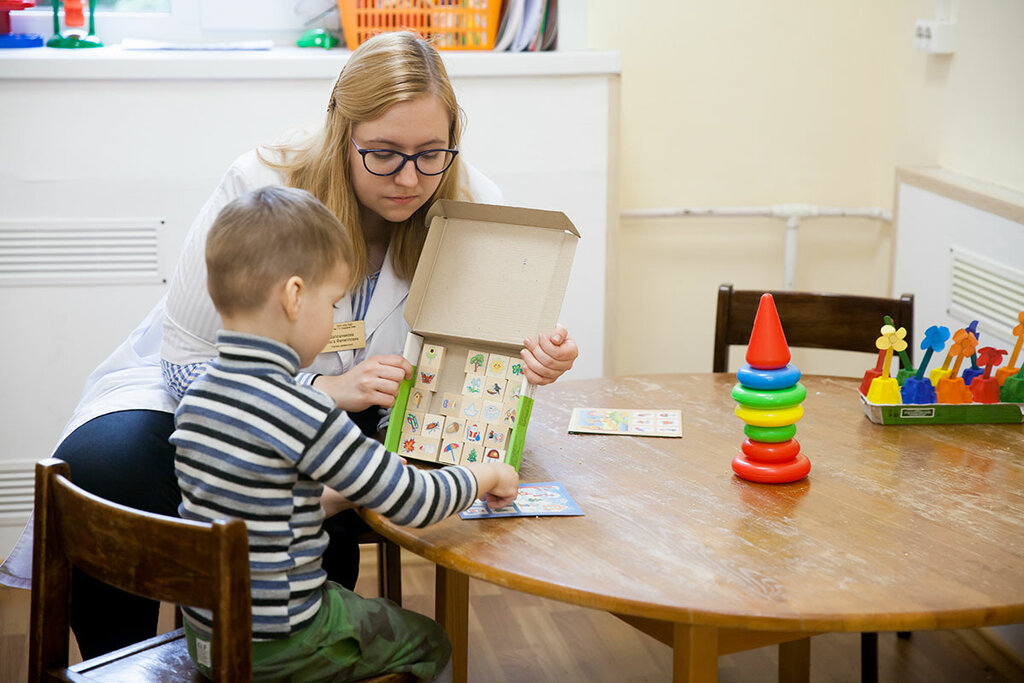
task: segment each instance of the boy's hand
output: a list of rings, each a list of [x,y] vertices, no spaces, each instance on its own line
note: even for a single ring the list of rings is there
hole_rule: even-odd
[[[524,340],[524,348],[520,354],[525,363],[525,376],[530,384],[543,385],[552,383],[565,372],[571,368],[578,355],[577,343],[569,335],[566,329],[559,324],[551,335],[539,334],[536,341],[531,338]]]
[[[478,497],[485,501],[492,508],[504,507],[512,503],[518,495],[519,476],[515,469],[507,464],[500,463],[496,464],[471,464],[465,466],[474,474],[478,483]]]
[[[396,354],[371,356],[358,364],[348,372],[341,375],[321,375],[312,384],[333,398],[340,409],[352,412],[358,412],[375,405],[387,408],[393,406],[401,381],[412,377],[412,366],[403,356]]]

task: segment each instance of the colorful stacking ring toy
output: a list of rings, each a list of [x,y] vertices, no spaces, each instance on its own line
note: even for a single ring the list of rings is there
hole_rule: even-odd
[[[748,438],[742,444],[742,453],[733,459],[732,470],[741,478],[760,483],[788,483],[804,478],[810,471],[810,462],[800,451],[800,444],[794,437],[797,423],[805,413],[802,404],[807,394],[806,387],[799,382],[802,373],[790,363],[790,355],[779,317],[770,293],[761,297],[746,355],[747,363],[737,373],[738,384],[733,387],[731,396],[736,401],[735,414],[745,423],[744,431]]]

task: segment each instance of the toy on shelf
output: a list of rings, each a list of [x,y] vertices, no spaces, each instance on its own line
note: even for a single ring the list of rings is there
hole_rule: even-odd
[[[806,388],[799,381],[801,372],[789,362],[791,357],[773,297],[766,293],[761,298],[755,318],[746,356],[747,363],[737,373],[738,384],[733,387],[732,396],[736,402],[735,415],[745,422],[744,431],[747,437],[742,445],[742,453],[733,459],[732,468],[736,475],[746,480],[763,483],[785,483],[797,481],[807,476],[811,466],[809,459],[800,452],[800,444],[794,437],[796,430],[795,424],[803,415],[802,403],[806,395]]]
[[[53,0],[53,13],[54,35],[46,43],[47,47],[71,49],[103,47],[103,43],[95,34],[95,0],[89,0],[89,14],[88,33],[84,34],[80,31],[69,31],[65,34],[61,34],[60,28],[59,13],[60,0]],[[64,0],[65,25],[69,28],[82,28],[85,24],[83,13],[82,0]]]
[[[982,368],[979,366],[977,352],[971,354],[970,359],[970,367],[964,369],[962,376],[966,385],[970,386],[975,378],[981,375],[983,372]],[[977,330],[978,321],[974,320],[965,328],[967,332],[974,336],[976,342],[980,341],[980,335]]]
[[[1001,388],[1004,384],[1006,379],[1016,374],[1019,369],[1016,365],[1017,360],[1024,343],[1024,310],[1017,315],[1019,324],[1012,329],[1012,333],[1017,339],[1012,352],[1006,366],[997,369],[996,376],[996,380]]]
[[[331,49],[340,43],[340,40],[330,32],[322,28],[314,28],[306,31],[297,39],[296,45],[299,47],[321,47],[325,49]]]
[[[900,393],[903,403],[910,404],[927,404],[936,402],[936,393],[931,381],[924,375],[934,352],[941,352],[950,336],[949,328],[942,326],[931,326],[926,331],[920,347],[925,353],[914,376],[907,379],[901,388]]]
[[[936,386],[937,402],[954,404],[969,403],[973,401],[973,396],[964,379],[958,375],[963,360],[973,355],[977,344],[977,338],[965,329],[955,331],[949,352],[957,358],[949,375],[940,379]]]
[[[897,379],[890,376],[891,361],[893,352],[905,350],[908,346],[905,340],[907,333],[906,329],[902,327],[898,329],[887,323],[880,330],[881,335],[876,341],[876,347],[885,352],[882,374],[873,380],[867,394],[867,399],[874,403],[900,403],[900,387]]]
[[[10,23],[10,12],[35,7],[35,0],[0,0],[0,49],[11,48],[41,47],[44,43],[42,36],[35,34],[12,33]]]

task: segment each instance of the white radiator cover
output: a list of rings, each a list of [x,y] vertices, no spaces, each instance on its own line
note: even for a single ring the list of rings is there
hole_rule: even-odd
[[[14,546],[30,516],[33,507],[34,491],[34,470],[36,460],[0,460],[0,560],[6,557]]]
[[[1012,346],[1016,340],[1011,331],[1019,323],[1018,315],[1024,308],[1024,272],[992,259],[984,257],[954,245],[950,251],[950,296],[948,310],[950,316],[958,319],[967,318],[979,321],[979,330],[985,330],[988,334],[979,339],[980,346],[987,346],[986,336]]]
[[[159,219],[65,219],[57,221],[27,220],[0,220],[0,285],[47,285],[161,283],[167,281],[160,268],[160,229],[166,222]]]

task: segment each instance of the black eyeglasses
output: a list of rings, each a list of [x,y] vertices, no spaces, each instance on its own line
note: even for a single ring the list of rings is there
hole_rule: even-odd
[[[458,153],[456,149],[429,149],[410,155],[390,149],[363,149],[351,138],[353,145],[362,158],[363,164],[369,173],[379,176],[389,176],[399,173],[407,162],[412,162],[419,173],[426,176],[434,176],[442,174],[450,167]]]

